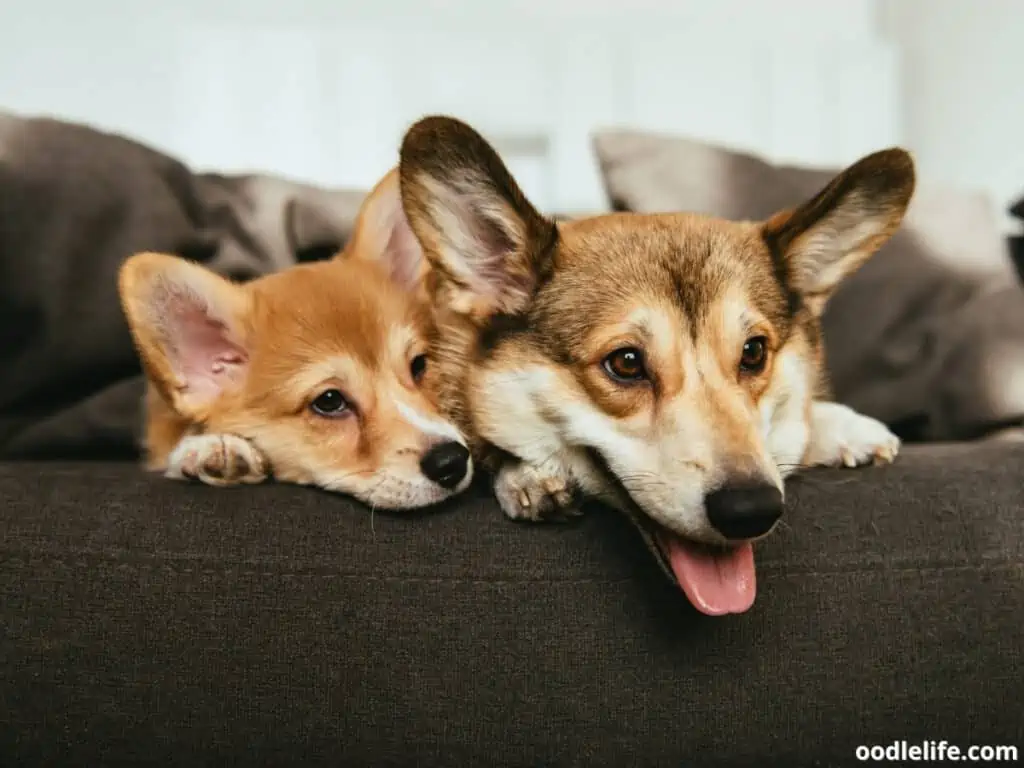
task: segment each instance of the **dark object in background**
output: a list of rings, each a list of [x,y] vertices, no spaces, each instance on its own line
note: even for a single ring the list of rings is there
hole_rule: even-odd
[[[1024,281],[1024,234],[1012,236],[1009,239],[1011,255],[1018,272],[1018,273]],[[1024,226],[1024,197],[1022,197],[1009,208],[1009,213],[1020,221],[1023,228]]]
[[[1024,196],[1010,206],[1009,213],[1024,222]]]
[[[1024,235],[1018,235],[1009,237],[1011,256],[1017,269],[1019,277],[1024,281]]]

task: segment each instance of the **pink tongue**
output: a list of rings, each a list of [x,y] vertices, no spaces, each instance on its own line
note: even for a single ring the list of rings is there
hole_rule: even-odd
[[[756,593],[756,579],[752,544],[748,543],[726,550],[714,550],[670,534],[663,534],[662,541],[666,549],[671,568],[691,603],[703,613],[714,616],[747,611],[753,604]]]

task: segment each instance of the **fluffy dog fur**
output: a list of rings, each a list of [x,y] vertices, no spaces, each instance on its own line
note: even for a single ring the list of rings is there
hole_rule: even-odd
[[[336,260],[299,266],[243,284],[235,284],[193,263],[164,254],[144,253],[128,259],[120,272],[120,292],[129,325],[149,380],[145,442],[148,466],[173,476],[195,478],[214,485],[260,482],[272,471],[276,479],[344,492],[381,508],[410,508],[437,502],[468,486],[473,471],[463,439],[454,424],[440,416],[428,388],[432,374],[424,357],[435,330],[421,286],[422,254],[403,221],[396,173],[390,173],[366,199],[351,242]],[[439,456],[449,464],[437,467]]]
[[[843,172],[810,201],[762,222],[732,222],[694,214],[614,214],[558,223],[541,215],[525,197],[492,147],[471,127],[449,117],[428,117],[410,128],[401,147],[400,175],[405,214],[431,266],[428,285],[441,331],[433,351],[443,408],[469,439],[477,458],[496,473],[496,494],[510,517],[535,519],[573,508],[578,489],[631,513],[697,608],[712,614],[746,610],[754,600],[753,541],[770,532],[782,511],[783,478],[798,467],[817,464],[853,466],[894,459],[900,443],[883,424],[826,399],[819,320],[828,299],[842,280],[871,256],[899,226],[914,189],[914,167],[908,153],[895,148],[870,155]]]

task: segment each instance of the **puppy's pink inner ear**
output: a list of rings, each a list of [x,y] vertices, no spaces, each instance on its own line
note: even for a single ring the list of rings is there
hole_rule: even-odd
[[[420,245],[410,227],[402,209],[399,207],[391,212],[388,223],[389,236],[385,249],[385,257],[392,281],[404,288],[410,289],[415,286],[421,275],[424,256]]]
[[[230,339],[226,325],[198,307],[176,302],[178,306],[173,308],[173,324],[176,330],[172,343],[175,354],[175,363],[183,382],[182,394],[191,401],[210,401],[226,389],[239,383],[243,376],[248,358],[244,350]]]

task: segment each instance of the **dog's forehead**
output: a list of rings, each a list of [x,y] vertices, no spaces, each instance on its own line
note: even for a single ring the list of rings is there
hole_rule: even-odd
[[[782,311],[783,299],[770,256],[755,224],[729,221],[693,214],[612,214],[560,224],[560,238],[553,292],[561,295],[562,301],[579,303],[584,294],[589,318],[602,323],[603,308],[615,314],[631,304],[654,303],[677,308],[686,319],[697,324],[705,314],[724,299],[732,300],[740,293],[748,296],[752,309],[774,320]]]
[[[400,293],[369,265],[323,262],[294,268],[269,276],[257,286],[257,311],[254,317],[256,344],[276,360],[284,360],[294,367],[337,355],[353,359],[365,368],[373,368],[412,347],[426,334],[426,310],[419,311],[415,302]]]

